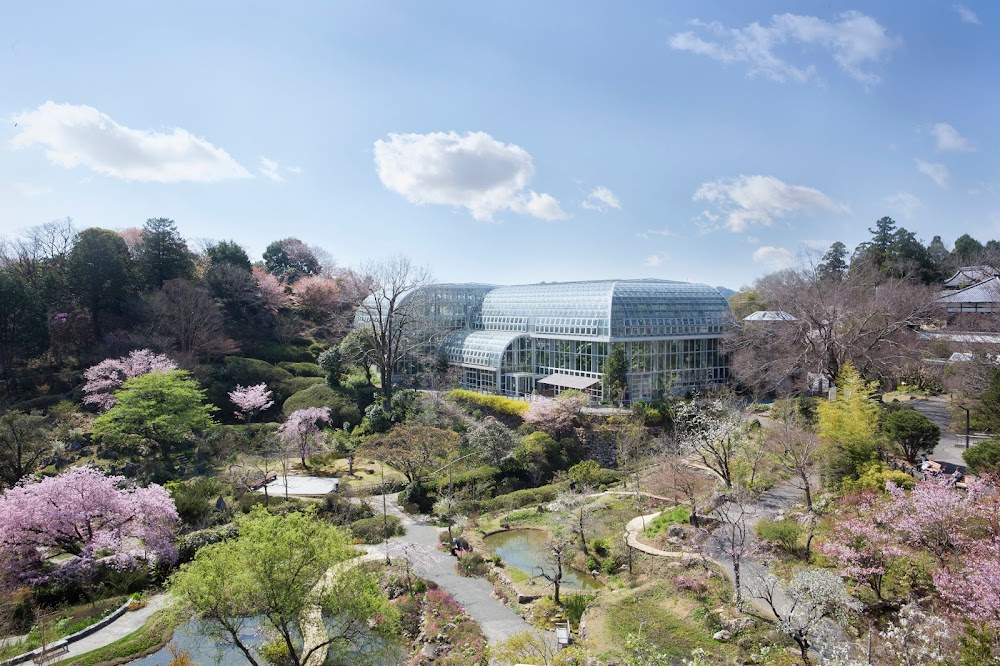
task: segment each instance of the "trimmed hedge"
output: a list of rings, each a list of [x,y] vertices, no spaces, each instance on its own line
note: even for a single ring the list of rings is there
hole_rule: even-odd
[[[300,362],[278,362],[277,366],[289,372],[297,377],[316,377],[325,378],[326,374],[323,369],[319,367],[316,363]]]
[[[404,534],[405,530],[399,518],[392,516],[387,517],[388,534],[383,535],[385,525],[383,516],[368,517],[349,523],[348,528],[355,539],[365,544],[380,544],[384,539]]]
[[[508,511],[528,506],[546,504],[555,500],[559,493],[568,488],[568,483],[562,482],[535,488],[520,490],[483,501],[481,507],[484,512],[503,511]]]
[[[283,411],[286,416],[300,409],[311,407],[328,407],[330,411],[330,419],[333,427],[341,427],[346,421],[353,427],[361,422],[362,415],[357,405],[352,401],[350,397],[329,387],[324,381],[313,385],[290,396],[283,404]]]
[[[292,362],[315,363],[316,358],[322,349],[319,345],[311,344],[306,338],[301,338],[294,341],[305,344],[283,344],[276,342],[265,342],[247,351],[255,357],[271,363]]]
[[[529,403],[527,402],[496,395],[482,394],[462,389],[454,389],[448,392],[448,398],[460,403],[481,407],[503,415],[522,419],[529,408]]]

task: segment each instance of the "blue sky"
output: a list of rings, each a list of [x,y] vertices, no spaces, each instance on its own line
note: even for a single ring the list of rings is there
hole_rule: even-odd
[[[0,234],[70,215],[79,226],[131,227],[150,217],[171,217],[188,239],[236,239],[257,257],[269,241],[292,235],[329,250],[342,266],[401,252],[430,267],[439,280],[509,283],[615,277],[658,277],[738,287],[818,246],[840,239],[853,249],[878,217],[889,215],[927,241],[940,233],[947,244],[966,231],[983,241],[1000,237],[1000,8],[991,2],[824,3],[768,2],[573,3],[235,2],[16,3],[5,7],[0,39]]]

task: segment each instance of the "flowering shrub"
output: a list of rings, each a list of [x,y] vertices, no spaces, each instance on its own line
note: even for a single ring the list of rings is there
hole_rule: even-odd
[[[673,584],[679,589],[694,592],[698,594],[704,593],[708,588],[708,581],[704,576],[694,575],[677,575],[672,580]]]
[[[486,664],[486,639],[477,623],[471,619],[454,599],[441,589],[431,589],[424,596],[423,633],[427,640],[437,642],[449,646],[443,654],[439,654],[433,663],[443,666],[467,666],[471,664]]]
[[[115,405],[114,392],[121,388],[125,380],[141,376],[151,372],[177,370],[177,365],[166,356],[155,353],[148,349],[144,349],[131,352],[125,357],[114,359],[106,359],[86,370],[84,374],[87,381],[83,388],[84,394],[83,402],[97,406],[102,411],[106,411]]]

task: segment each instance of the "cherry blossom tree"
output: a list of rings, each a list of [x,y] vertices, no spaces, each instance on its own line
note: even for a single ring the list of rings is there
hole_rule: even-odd
[[[90,466],[73,468],[57,476],[23,483],[0,494],[0,560],[7,563],[8,572],[23,582],[40,583],[55,575],[89,572],[99,561],[117,568],[135,568],[144,563],[173,562],[176,557],[174,539],[179,520],[175,505],[168,492],[158,485],[141,488],[125,484],[124,477],[107,475]],[[54,565],[52,559],[64,555],[75,556]]]
[[[97,406],[100,411],[106,411],[115,405],[114,392],[121,388],[125,380],[156,371],[168,371],[177,369],[177,365],[165,355],[158,354],[148,349],[142,349],[131,352],[127,356],[115,359],[106,359],[86,370],[84,374],[87,381],[83,388],[84,394],[83,402]]]
[[[257,285],[260,296],[267,310],[274,314],[286,307],[288,303],[288,296],[286,295],[284,287],[279,279],[262,268],[258,267],[254,267],[252,273]]]
[[[297,451],[303,467],[306,467],[306,459],[318,446],[321,440],[321,424],[330,422],[330,409],[326,407],[310,407],[297,410],[290,415],[285,422],[277,430],[278,437],[285,445]]]
[[[855,508],[844,511],[836,522],[826,541],[818,546],[818,550],[835,561],[838,567],[839,573],[871,588],[879,600],[883,599],[883,580],[892,561],[903,556],[905,552],[894,529],[894,524],[898,516],[892,508],[886,505],[872,492],[857,498]]]
[[[524,421],[554,437],[558,437],[569,433],[573,426],[576,418],[587,404],[589,400],[581,394],[570,394],[554,399],[539,397],[533,398],[527,411],[524,416]]]
[[[272,394],[265,383],[252,386],[244,387],[238,384],[234,390],[228,394],[231,401],[235,404],[238,410],[234,413],[237,418],[248,423],[260,412],[267,409],[273,405]]]

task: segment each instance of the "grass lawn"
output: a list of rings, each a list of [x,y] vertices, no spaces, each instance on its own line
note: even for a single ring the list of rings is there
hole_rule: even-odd
[[[354,476],[349,478],[347,474],[349,466],[347,457],[321,456],[310,457],[310,463],[316,467],[310,472],[325,476],[336,476],[358,485],[380,483],[382,479],[382,463],[365,458],[356,457],[354,463]],[[405,475],[388,465],[384,465],[385,481],[387,484],[405,482]]]
[[[126,596],[116,596],[91,603],[81,604],[50,612],[45,615],[41,624],[44,629],[46,642],[50,643],[77,632],[96,623],[109,613],[124,603]],[[12,657],[42,646],[42,630],[37,622],[25,640],[19,643],[0,648],[0,660]]]

